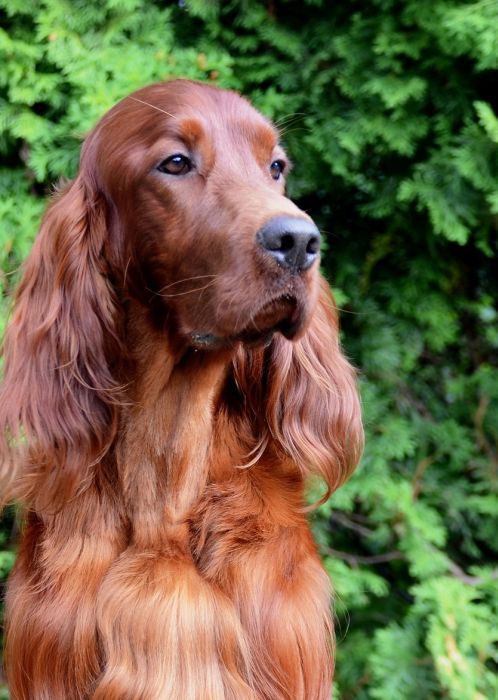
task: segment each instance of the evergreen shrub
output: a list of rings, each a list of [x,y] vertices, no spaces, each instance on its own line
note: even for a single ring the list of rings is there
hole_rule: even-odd
[[[0,325],[4,325],[17,268],[30,247],[52,183],[75,175],[81,140],[98,118],[123,95],[144,84],[175,76],[195,78],[242,91],[268,116],[277,120],[295,165],[289,192],[317,221],[327,238],[322,265],[341,307],[345,349],[360,371],[367,440],[363,462],[351,481],[312,517],[326,567],[336,587],[338,652],[335,696],[344,700],[490,700],[498,697],[498,377],[497,270],[498,234],[498,0],[353,0],[344,4],[317,0],[180,0],[0,0]],[[5,577],[13,562],[14,516],[8,510],[0,528],[0,576]]]

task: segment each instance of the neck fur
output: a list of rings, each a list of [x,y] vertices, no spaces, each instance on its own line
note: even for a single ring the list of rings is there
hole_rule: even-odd
[[[141,351],[134,358],[133,380],[129,387],[129,404],[124,408],[122,437],[117,447],[118,472],[132,522],[132,541],[142,548],[156,548],[176,542],[178,546],[186,546],[189,514],[207,485],[209,466],[209,457],[212,447],[214,424],[214,405],[223,384],[230,361],[230,353],[208,352],[174,348],[169,337],[160,331],[152,333],[134,318],[131,345]],[[150,339],[144,348],[144,338]]]

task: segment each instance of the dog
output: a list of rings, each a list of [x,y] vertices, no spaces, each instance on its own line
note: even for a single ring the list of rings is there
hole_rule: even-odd
[[[6,671],[14,700],[329,700],[333,671],[333,632],[330,585],[308,526],[305,485],[313,474],[327,484],[323,501],[352,473],[362,450],[362,428],[355,372],[340,351],[337,314],[328,285],[319,273],[320,233],[310,217],[285,196],[285,180],[291,167],[274,126],[237,93],[186,80],[173,80],[146,87],[123,99],[104,116],[84,142],[78,176],[53,198],[22,274],[4,344],[4,378],[0,399],[2,500],[21,502],[25,514],[19,554],[9,582],[6,603]]]

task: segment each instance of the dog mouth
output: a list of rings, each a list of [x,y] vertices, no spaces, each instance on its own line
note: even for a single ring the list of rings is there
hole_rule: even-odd
[[[220,347],[234,345],[239,342],[249,346],[268,345],[271,341],[274,334],[278,332],[290,340],[296,335],[303,324],[304,313],[296,298],[289,294],[285,294],[269,301],[264,304],[241,331],[227,337],[223,337],[208,333],[191,333],[191,341],[194,347],[201,349],[215,349]]]
[[[276,332],[280,332],[285,338],[291,339],[301,324],[302,312],[298,305],[296,298],[290,295],[284,295],[266,303],[254,316],[249,324],[237,335],[237,339],[245,343],[253,343],[271,336]]]

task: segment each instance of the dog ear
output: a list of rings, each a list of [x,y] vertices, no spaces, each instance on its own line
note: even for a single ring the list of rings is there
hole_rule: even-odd
[[[30,506],[39,503],[55,507],[74,494],[91,475],[93,466],[110,445],[115,435],[119,391],[107,359],[120,343],[117,328],[117,306],[114,292],[107,276],[108,271],[103,252],[107,237],[105,204],[92,186],[81,175],[53,200],[47,211],[32,250],[25,264],[15,300],[13,314],[4,339],[4,380],[0,392],[0,475],[3,481],[2,500],[22,497]]]
[[[318,303],[306,333],[293,344],[280,338],[276,341],[270,362],[267,407],[267,419],[271,435],[300,468],[305,476],[315,474],[321,477],[328,486],[326,498],[349,477],[359,461],[363,445],[363,435],[360,404],[356,383],[355,372],[342,353],[340,347],[337,311],[329,287],[325,280],[321,279]]]
[[[259,423],[259,445],[273,443],[274,447],[298,466],[303,476],[318,475],[328,486],[322,502],[349,477],[359,461],[363,446],[363,435],[360,404],[356,383],[356,373],[340,350],[337,311],[328,285],[322,277],[320,284],[319,298],[308,328],[303,337],[293,342],[278,335],[266,351],[244,352],[244,358],[240,353],[235,364],[235,377],[240,390],[245,396],[246,409],[250,410],[253,425]],[[258,419],[264,410],[265,420]]]

